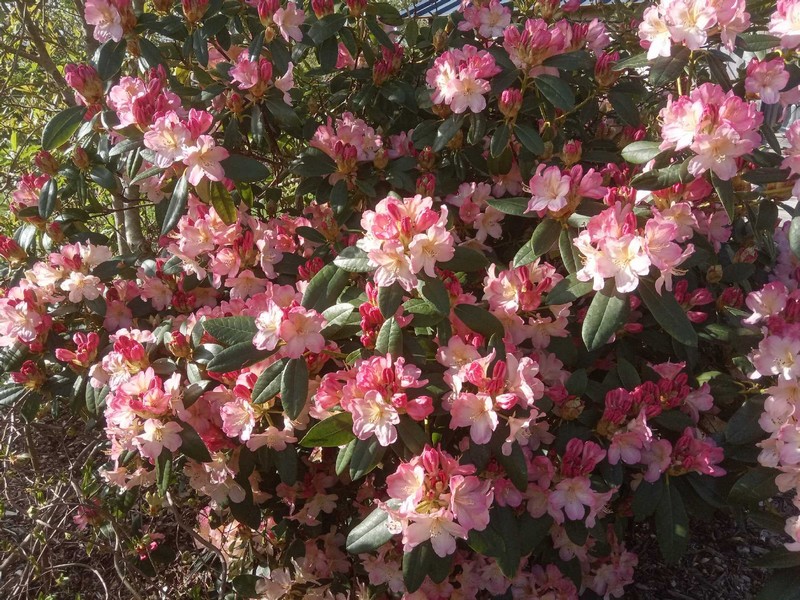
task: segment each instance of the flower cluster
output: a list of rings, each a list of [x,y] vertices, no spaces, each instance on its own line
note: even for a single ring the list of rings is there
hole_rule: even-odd
[[[761,138],[758,130],[763,121],[763,116],[754,103],[744,101],[731,91],[726,93],[719,85],[707,83],[692,90],[689,95],[670,99],[660,115],[663,122],[661,148],[680,150],[688,148],[695,154],[689,161],[688,170],[694,177],[710,171],[723,180],[729,180],[735,176],[739,168],[737,159],[751,152],[759,145]]]
[[[466,45],[462,48],[447,51],[435,59],[433,66],[426,72],[426,82],[429,88],[433,90],[432,99],[433,103],[446,105],[455,113],[460,114],[469,110],[474,113],[482,112],[487,106],[485,97],[491,89],[489,80],[500,71],[491,54],[474,46]]]
[[[435,263],[449,261],[454,256],[454,239],[447,227],[448,210],[444,205],[436,212],[431,198],[419,195],[409,198],[387,197],[379,202],[374,211],[364,211],[360,223],[366,234],[356,245],[367,254],[371,265],[376,267],[374,281],[380,287],[387,287],[397,282],[407,291],[413,290],[417,285],[420,271],[429,277],[436,277]]]

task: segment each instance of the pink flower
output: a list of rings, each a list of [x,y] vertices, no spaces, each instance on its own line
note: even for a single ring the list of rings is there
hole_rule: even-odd
[[[173,110],[157,119],[148,131],[144,135],[144,145],[156,153],[156,165],[163,168],[167,168],[177,161],[182,160],[186,157],[191,141],[191,133]]]
[[[800,43],[800,3],[796,0],[778,0],[776,6],[776,11],[772,13],[769,25],[769,33],[779,38],[781,47],[788,49],[796,48]]]
[[[325,322],[323,317],[314,310],[310,310],[300,307],[292,307],[287,312],[279,327],[279,335],[286,344],[285,353],[289,358],[300,358],[306,350],[316,353],[321,352],[325,345],[325,339],[320,333]]]
[[[384,400],[379,392],[375,390],[368,390],[362,399],[354,399],[351,405],[351,409],[353,416],[353,431],[359,439],[366,440],[374,435],[382,446],[387,446],[397,441],[397,431],[395,427],[400,421],[396,408]]]
[[[785,64],[782,58],[778,57],[773,59],[763,61],[753,58],[747,66],[745,84],[745,90],[749,93],[759,95],[764,104],[774,104],[778,102],[780,93],[786,86],[789,80],[789,74],[785,68]]]
[[[60,284],[60,288],[68,293],[69,300],[74,303],[78,303],[84,300],[92,301],[97,299],[102,294],[102,285],[100,279],[92,275],[86,275],[78,271],[72,271],[67,278]]]
[[[290,0],[285,8],[278,8],[273,15],[273,21],[278,27],[282,36],[287,43],[291,40],[298,42],[302,40],[302,34],[300,27],[304,22],[305,18],[305,14],[302,9],[298,9],[295,3]]]
[[[266,350],[273,350],[277,345],[280,340],[280,327],[284,317],[283,311],[278,305],[269,300],[266,307],[255,319],[257,330],[258,330],[253,340],[254,345],[257,349]]]
[[[560,167],[554,166],[543,169],[541,165],[529,184],[532,198],[527,207],[527,212],[536,212],[541,214],[547,211],[556,212],[567,206],[567,199],[571,186],[571,180],[569,175],[562,175]]]
[[[214,181],[222,181],[225,175],[224,170],[220,162],[230,156],[226,149],[216,145],[214,139],[208,135],[202,135],[197,138],[195,145],[188,148],[183,162],[188,166],[187,177],[189,184],[196,186],[204,178]]]
[[[585,508],[594,506],[595,497],[589,478],[585,476],[564,479],[558,483],[548,497],[548,510],[557,522],[563,522],[562,508],[568,519],[573,520],[582,520],[586,514]]]
[[[457,520],[465,529],[482,531],[489,525],[489,510],[492,504],[493,495],[489,481],[483,481],[473,476],[454,475],[450,480],[451,495],[450,504],[450,509]]]
[[[165,423],[156,419],[147,419],[143,424],[144,433],[133,438],[134,443],[143,457],[154,460],[158,458],[164,447],[173,452],[177,451],[181,444],[180,433],[183,429],[177,422],[171,421]]]
[[[425,541],[430,540],[435,553],[441,557],[445,557],[455,552],[456,546],[456,539],[466,539],[467,535],[466,529],[453,521],[453,515],[445,509],[441,509],[436,512],[424,515],[418,515],[415,521],[409,524],[403,535],[404,551],[408,552]]]
[[[87,23],[94,26],[93,35],[96,40],[102,43],[110,39],[116,42],[121,41],[124,34],[122,23],[122,18],[119,11],[115,5],[107,0],[87,0],[84,7],[84,17]]]
[[[492,432],[498,427],[498,416],[494,409],[492,398],[485,394],[462,393],[457,395],[452,401],[450,428],[454,429],[458,427],[470,427],[470,437],[476,444],[484,444],[489,442],[492,436]]]
[[[245,441],[249,440],[255,425],[255,414],[251,404],[243,399],[237,399],[233,401],[225,403],[220,409],[220,415],[222,419],[222,429],[228,437],[238,437],[241,441]]]

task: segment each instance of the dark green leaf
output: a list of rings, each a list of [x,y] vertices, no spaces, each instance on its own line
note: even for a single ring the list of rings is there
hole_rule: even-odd
[[[320,313],[335,304],[337,299],[349,282],[350,274],[346,271],[333,264],[329,263],[324,266],[311,280],[306,287],[301,304],[304,308],[317,310]]]
[[[214,209],[225,224],[230,225],[237,221],[238,214],[236,204],[227,188],[220,182],[210,182],[209,189],[211,203]]]
[[[566,82],[558,77],[550,75],[538,75],[534,80],[536,87],[549,102],[557,108],[566,111],[571,110],[575,105],[575,98],[571,88]]]
[[[687,346],[697,347],[697,335],[683,308],[678,303],[673,294],[665,290],[659,295],[656,291],[653,282],[641,279],[637,290],[642,300],[660,326],[677,341]]]
[[[308,34],[312,41],[317,45],[322,44],[325,40],[334,35],[343,27],[346,21],[346,14],[335,14],[327,15],[313,23],[309,30]]]
[[[232,345],[247,342],[252,344],[253,339],[258,330],[253,317],[245,316],[235,316],[204,320],[202,326],[210,335],[220,342],[226,345]]]
[[[425,278],[420,282],[419,289],[421,296],[437,309],[438,313],[445,316],[450,314],[450,295],[442,280],[437,278]]]
[[[711,175],[711,180],[715,190],[731,222],[735,221],[736,213],[736,200],[734,191],[732,181],[728,180],[722,180],[712,172]]]
[[[321,313],[326,321],[326,324],[320,332],[324,337],[329,338],[339,332],[348,322],[355,308],[352,304],[346,303],[335,304]]]
[[[387,527],[389,516],[387,512],[380,507],[376,507],[361,523],[351,530],[346,539],[346,547],[347,551],[353,554],[359,554],[376,550],[389,541],[394,535]]]
[[[207,365],[207,370],[219,373],[225,373],[239,370],[245,367],[253,364],[270,356],[275,351],[261,350],[256,349],[251,342],[245,342],[236,344],[222,350],[211,359]]]
[[[283,358],[267,367],[261,374],[255,384],[251,396],[253,404],[262,404],[272,399],[280,392],[281,386],[281,376],[289,359]]]
[[[795,257],[800,258],[800,216],[797,216],[792,219],[788,234],[788,240],[790,248]]]
[[[662,556],[668,564],[675,564],[685,552],[688,545],[689,533],[689,524],[683,501],[677,487],[672,482],[667,481],[655,510],[655,520],[657,539]]]
[[[649,78],[650,82],[653,86],[659,86],[673,82],[682,75],[685,68],[688,64],[690,56],[690,50],[684,46],[673,47],[671,55],[667,57],[658,57],[652,61],[651,65]]]
[[[409,593],[419,590],[427,575],[435,582],[442,582],[449,574],[452,567],[453,555],[439,557],[434,551],[430,541],[427,541],[415,547],[411,552],[403,554],[403,580]]]
[[[380,354],[390,354],[394,357],[402,356],[403,348],[403,338],[402,329],[394,317],[390,317],[382,325],[378,333],[375,344],[375,350]]]
[[[448,261],[438,263],[439,267],[445,270],[456,272],[471,272],[478,271],[488,266],[489,262],[484,254],[471,248],[461,246],[455,248],[454,257]]]
[[[352,414],[345,412],[340,412],[328,418],[313,425],[299,443],[304,447],[335,447],[344,446],[354,439]]]
[[[378,305],[383,317],[388,318],[394,315],[399,307],[402,303],[405,292],[397,281],[390,286],[386,287],[380,287],[378,290]]]
[[[505,331],[502,322],[495,316],[485,309],[475,305],[465,304],[458,304],[454,310],[456,316],[468,327],[474,331],[484,336],[487,340],[495,334],[501,338],[505,336]]]
[[[531,263],[541,256],[545,254],[555,245],[558,240],[562,230],[561,223],[553,219],[545,218],[535,228],[529,241],[518,251],[513,260],[513,266],[517,268]]]
[[[521,124],[519,123],[514,125],[514,132],[518,140],[526,150],[537,156],[543,154],[545,150],[544,143],[538,131],[534,126],[527,124]]]
[[[265,180],[269,175],[269,169],[261,162],[255,159],[245,156],[237,154],[232,154],[221,162],[226,177],[236,182],[259,182]]]
[[[354,445],[349,464],[349,470],[351,479],[355,481],[363,477],[376,468],[381,461],[387,448],[380,445],[376,437],[373,436],[366,440],[354,439]]]
[[[527,213],[527,208],[531,198],[527,197],[506,197],[508,198],[490,199],[486,202],[491,206],[502,213],[518,216],[534,217],[535,213]]]
[[[774,496],[778,493],[778,489],[775,483],[775,477],[781,473],[775,469],[764,467],[755,467],[746,472],[743,476],[738,479],[731,489],[728,497],[731,502],[736,504],[748,506],[753,506],[764,500]]]
[[[443,150],[461,128],[464,118],[464,114],[453,114],[444,121],[438,128],[435,140],[432,147],[434,152],[439,152]]]
[[[634,516],[637,521],[641,521],[653,514],[660,503],[661,498],[664,493],[665,487],[664,479],[661,478],[654,482],[641,481],[634,494],[632,504],[632,509]]]
[[[334,264],[345,271],[359,273],[372,271],[375,267],[371,266],[367,253],[356,246],[348,246],[342,250],[334,260]]]
[[[113,40],[108,40],[99,47],[94,57],[97,72],[100,78],[104,80],[111,79],[120,69],[125,57],[127,46],[127,41],[123,39],[117,42]]]
[[[161,235],[165,235],[173,229],[186,211],[188,199],[188,182],[185,174],[177,181],[168,205],[164,218],[161,230]]]
[[[582,338],[588,351],[596,350],[607,343],[613,334],[625,324],[629,310],[629,305],[627,295],[621,294],[616,290],[614,280],[610,279],[606,283],[604,289],[595,295],[586,314],[582,328]]]
[[[501,154],[508,146],[510,134],[508,126],[506,123],[500,123],[496,129],[492,137],[490,145],[490,155],[493,157],[499,157]]]
[[[45,219],[49,217],[53,212],[55,208],[58,196],[58,187],[55,179],[51,177],[43,186],[40,192],[38,206],[38,212],[41,217]]]
[[[211,457],[207,447],[193,427],[186,423],[180,423],[183,428],[180,434],[181,442],[180,451],[187,456],[192,459],[199,462],[211,462]]]
[[[574,274],[570,274],[556,285],[548,294],[545,300],[548,305],[558,305],[572,302],[585,296],[593,290],[592,281],[579,281]]]
[[[309,374],[307,364],[304,358],[298,358],[290,359],[283,371],[281,378],[281,401],[284,411],[290,419],[294,420],[300,415],[306,403],[308,394]]]
[[[164,496],[169,486],[172,470],[172,454],[165,446],[155,461],[156,480],[158,492],[162,496]]]
[[[789,551],[784,548],[780,548],[770,552],[767,554],[756,558],[751,564],[755,567],[773,569],[796,568],[800,567],[800,552],[793,551]]]
[[[636,103],[629,93],[618,90],[611,90],[607,96],[618,117],[625,123],[633,127],[639,126],[641,122],[641,118]]]

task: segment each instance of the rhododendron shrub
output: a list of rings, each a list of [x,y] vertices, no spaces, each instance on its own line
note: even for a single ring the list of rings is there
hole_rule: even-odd
[[[0,309],[4,405],[28,419],[69,406],[98,431],[105,453],[79,526],[101,528],[104,505],[147,519],[168,504],[193,517],[199,554],[213,548],[220,597],[294,598],[403,597],[621,598],[639,560],[629,546],[631,530],[651,524],[665,562],[677,562],[687,546],[692,519],[743,505],[763,522],[776,521],[770,497],[785,492],[800,510],[800,430],[796,407],[800,393],[800,218],[789,197],[800,185],[800,129],[787,121],[800,97],[800,70],[793,49],[800,39],[800,4],[794,0],[751,7],[740,1],[665,0],[642,8],[467,1],[452,17],[404,18],[389,4],[364,1],[156,1],[142,12],[125,0],[91,0],[83,15],[101,48],[87,64],[63,66],[77,103],[54,117],[42,134],[42,151],[8,201],[19,226],[13,238],[0,238],[3,281]],[[765,593],[771,599],[791,587],[800,543],[798,516],[788,516],[786,546],[760,562],[779,569]],[[153,532],[151,544],[128,549],[148,557],[165,539]]]

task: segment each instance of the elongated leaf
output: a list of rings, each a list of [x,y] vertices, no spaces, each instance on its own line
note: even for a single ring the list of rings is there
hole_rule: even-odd
[[[459,304],[454,309],[456,316],[468,327],[488,339],[495,335],[501,338],[505,336],[505,331],[502,322],[495,316],[485,309],[475,305],[463,304]]]
[[[258,330],[255,324],[255,318],[247,316],[234,316],[211,319],[206,319],[202,325],[205,330],[218,341],[226,345],[233,345],[247,342],[251,343]]]
[[[646,280],[640,280],[637,292],[659,325],[676,340],[686,346],[697,347],[697,335],[683,308],[679,305],[672,293],[665,290],[660,296],[656,291],[653,283]]]
[[[225,373],[239,370],[245,367],[253,364],[270,356],[275,351],[261,350],[256,349],[251,342],[245,342],[236,344],[222,350],[211,359],[207,365],[207,370],[219,373]]]
[[[549,75],[539,75],[534,80],[536,87],[549,102],[555,107],[565,111],[571,110],[575,105],[575,98],[571,88],[565,81],[555,76]]]
[[[533,125],[519,123],[514,126],[514,132],[518,140],[526,150],[535,155],[540,155],[544,153],[545,149],[544,143],[537,129]]]
[[[530,239],[516,254],[513,261],[513,265],[515,268],[527,265],[533,262],[538,258],[548,252],[558,240],[561,233],[561,224],[554,219],[546,218],[539,223],[534,230]]]
[[[619,328],[625,324],[629,309],[627,296],[617,292],[613,279],[607,281],[605,288],[596,294],[592,301],[586,314],[582,328],[582,338],[588,351],[593,351],[606,344]]]
[[[315,45],[320,45],[327,39],[334,35],[345,25],[347,15],[341,14],[335,14],[327,15],[312,24],[309,30],[308,34]]]
[[[125,57],[127,45],[127,41],[123,39],[117,42],[113,40],[108,40],[99,47],[95,55],[95,59],[97,72],[101,79],[107,80],[113,77],[120,69]]]
[[[165,235],[173,229],[186,211],[188,199],[188,182],[185,174],[177,182],[174,189],[165,214],[161,230],[161,235]]]
[[[399,307],[402,303],[405,292],[398,282],[386,287],[380,287],[378,291],[378,306],[384,318],[388,318],[394,315]]]
[[[169,486],[172,473],[172,453],[166,448],[162,448],[161,452],[155,461],[156,481],[158,491],[161,496],[164,496]]]
[[[756,505],[761,501],[771,497],[778,493],[778,489],[775,483],[775,479],[779,472],[775,469],[764,467],[755,467],[746,472],[743,476],[738,479],[731,489],[729,495],[729,500],[736,504],[748,506],[752,506]]]
[[[472,549],[481,554],[495,558],[502,571],[506,576],[511,578],[515,576],[519,566],[521,555],[520,530],[516,519],[510,508],[506,507],[495,506],[490,513],[490,521],[488,527],[482,531],[471,530],[467,542]]]
[[[180,423],[183,428],[180,433],[181,441],[180,451],[187,456],[198,462],[211,462],[211,457],[207,447],[193,427],[186,423]]]
[[[276,396],[280,391],[281,387],[281,376],[286,365],[289,359],[284,358],[268,366],[260,375],[255,384],[251,395],[253,404],[261,404],[270,400]]]
[[[324,337],[328,338],[341,330],[347,323],[355,309],[354,305],[347,303],[336,304],[325,310],[322,314],[325,319],[326,324],[320,332]]]
[[[375,267],[371,266],[366,252],[355,246],[350,246],[343,249],[334,260],[334,264],[345,271],[359,273],[372,271]]]
[[[638,141],[627,145],[621,152],[623,158],[628,162],[634,164],[643,164],[648,162],[657,156],[661,151],[659,148],[660,143],[653,141]]]
[[[510,197],[508,198],[491,199],[486,202],[494,208],[502,213],[517,216],[524,216],[532,218],[535,214],[527,212],[527,208],[531,198],[527,197]]]
[[[508,146],[510,133],[507,124],[501,123],[495,131],[492,137],[490,145],[490,155],[493,157],[499,157],[506,148]]]
[[[87,109],[83,106],[75,106],[66,109],[55,115],[47,124],[42,132],[41,145],[43,150],[52,150],[59,147],[68,141],[76,130],[80,127]]]
[[[792,219],[788,234],[789,245],[792,252],[796,257],[800,258],[800,216],[797,216]]]
[[[269,176],[269,170],[266,165],[256,159],[236,154],[232,154],[221,162],[226,177],[236,182],[261,182]]]
[[[301,413],[305,405],[308,394],[309,374],[307,365],[305,359],[301,357],[289,360],[281,376],[281,403],[285,412],[290,419],[296,419]]]
[[[448,315],[450,312],[450,296],[448,291],[444,284],[440,279],[434,278],[425,278],[420,283],[419,289],[422,297],[435,307],[438,313],[442,315]]]
[[[454,257],[449,261],[437,263],[442,269],[457,272],[470,272],[479,271],[489,265],[489,261],[484,254],[471,248],[461,246],[455,248]]]
[[[43,186],[40,192],[38,206],[38,212],[41,217],[45,219],[49,217],[54,211],[58,197],[58,187],[55,179],[50,178]]]
[[[434,152],[439,152],[444,149],[460,129],[464,120],[464,115],[458,115],[454,114],[447,118],[439,127],[432,147]]]
[[[771,575],[768,579],[756,598],[756,600],[800,600],[800,569],[785,569]]]
[[[711,178],[714,188],[731,222],[735,221],[736,215],[736,198],[732,182],[729,180],[721,180],[716,174],[712,173]]]
[[[685,552],[688,545],[689,533],[689,523],[683,501],[676,485],[668,481],[656,507],[655,516],[655,521],[658,544],[663,557],[668,564],[675,564]]]
[[[434,550],[429,540],[415,547],[411,552],[403,554],[403,580],[408,591],[412,593],[419,589],[427,576],[434,582],[442,582],[448,575],[452,567],[453,554],[445,557],[439,557]]]
[[[574,274],[570,274],[556,285],[548,294],[545,300],[548,305],[556,305],[565,304],[576,300],[589,294],[593,289],[591,281],[582,282],[578,280]]]
[[[337,265],[329,263],[324,266],[311,280],[306,287],[301,304],[304,308],[317,310],[319,312],[324,311],[336,303],[338,297],[348,284],[350,276],[348,272],[339,268]]]
[[[346,541],[346,547],[347,551],[353,554],[359,554],[376,550],[389,541],[394,535],[387,527],[389,516],[387,512],[378,506],[358,525],[349,532]]]
[[[403,338],[402,329],[393,316],[385,321],[379,330],[375,345],[375,350],[380,354],[390,354],[394,357],[402,356],[403,348]]]
[[[372,437],[366,440],[354,439],[354,445],[349,464],[350,478],[355,481],[363,477],[376,468],[381,461],[386,451],[386,447],[380,445],[376,437]]]
[[[236,222],[238,215],[236,203],[231,194],[223,184],[219,182],[211,182],[210,187],[210,198],[212,206],[224,223],[230,225]]]
[[[347,412],[341,412],[313,425],[299,443],[304,447],[337,447],[345,445],[355,438],[353,431],[353,422],[352,415]]]
[[[659,86],[673,82],[684,73],[683,72],[689,61],[690,55],[690,50],[683,45],[678,47],[673,47],[671,55],[667,57],[659,57],[653,60],[651,64],[649,79],[651,84],[655,86]]]

